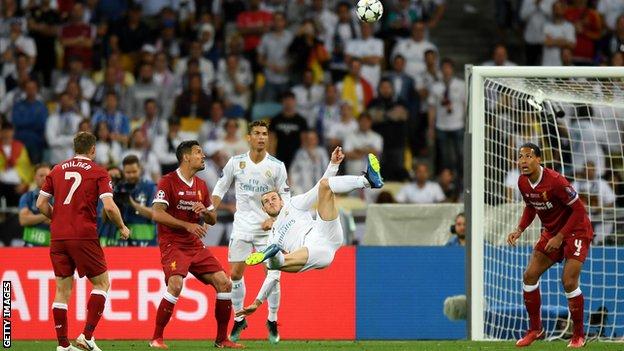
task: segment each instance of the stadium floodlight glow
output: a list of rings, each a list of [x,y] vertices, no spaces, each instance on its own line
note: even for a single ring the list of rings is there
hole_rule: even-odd
[[[590,338],[613,339],[624,335],[624,236],[616,234],[624,232],[624,212],[615,205],[622,195],[608,194],[608,190],[623,186],[624,163],[624,67],[487,67],[467,66],[466,70],[469,118],[465,138],[466,156],[465,162],[466,206],[469,248],[467,256],[468,325],[470,340],[516,339],[524,333],[528,320],[522,297],[522,275],[540,231],[539,218],[523,233],[518,247],[509,247],[505,242],[507,236],[517,225],[524,206],[514,181],[518,175],[515,164],[518,146],[525,142],[533,142],[541,146],[543,165],[563,173],[576,187],[590,214],[596,236],[589,256],[584,265],[581,280],[587,317],[606,314],[607,318],[585,318],[585,330]],[[561,280],[562,265],[556,264],[539,280],[542,299],[542,319],[547,338],[563,337],[571,327]],[[603,193],[589,195],[592,172],[598,175],[592,181],[602,182]]]

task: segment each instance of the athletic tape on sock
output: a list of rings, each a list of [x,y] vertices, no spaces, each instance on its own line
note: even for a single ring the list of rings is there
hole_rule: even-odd
[[[582,294],[580,287],[576,287],[578,288],[574,290],[573,291],[568,293],[567,291],[565,294],[566,298],[570,299],[578,296]]]
[[[522,285],[523,291],[527,292],[531,292],[534,291],[539,288],[539,281],[537,284],[533,285],[527,285],[523,283]]]
[[[231,300],[231,293],[229,292],[220,292],[222,293],[217,293],[216,296],[217,300]]]
[[[68,305],[63,303],[58,303],[56,302],[52,304],[52,308],[61,309],[67,310],[68,309]]]
[[[99,295],[104,296],[105,300],[107,297],[107,292],[106,292],[102,290],[97,289],[93,289],[91,292],[91,294]]]
[[[176,304],[178,300],[179,299],[168,292],[165,292],[163,296],[164,299],[173,304]]]

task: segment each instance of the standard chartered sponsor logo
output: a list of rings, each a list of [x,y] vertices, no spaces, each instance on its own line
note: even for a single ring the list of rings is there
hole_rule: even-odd
[[[178,202],[177,209],[182,210],[192,210],[193,205],[198,202],[195,201],[181,200]]]

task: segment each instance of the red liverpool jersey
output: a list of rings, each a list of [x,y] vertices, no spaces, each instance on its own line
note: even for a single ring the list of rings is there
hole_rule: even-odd
[[[208,188],[205,182],[196,176],[189,182],[185,180],[178,169],[163,176],[159,182],[158,187],[153,203],[163,203],[167,205],[166,212],[175,218],[186,222],[195,223],[200,223],[200,215],[193,212],[192,207],[196,202],[202,202],[208,210],[212,210],[213,208]],[[172,243],[194,246],[203,246],[201,240],[196,236],[183,229],[174,228],[158,223],[158,234],[160,246]]]
[[[564,227],[570,218],[573,211],[572,206],[577,203],[584,208],[575,189],[570,184],[565,177],[553,170],[546,168],[542,168],[541,174],[535,185],[531,183],[528,176],[524,175],[519,176],[518,187],[527,206],[535,210],[541,221],[547,235],[553,236],[559,233]],[[569,229],[576,236],[583,236],[592,238],[593,232],[589,219],[585,211],[584,215],[579,218]],[[562,233],[566,235],[569,233]]]
[[[82,239],[98,239],[96,222],[98,198],[112,196],[111,180],[106,170],[88,158],[80,156],[76,156],[71,159],[57,164],[46,178],[40,193],[46,196],[55,198],[50,226],[51,240]]]

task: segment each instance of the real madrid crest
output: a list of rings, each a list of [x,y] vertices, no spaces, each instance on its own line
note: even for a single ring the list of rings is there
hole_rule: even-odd
[[[240,161],[239,163],[239,167],[241,170],[245,168],[246,166],[246,162],[244,161]]]
[[[265,172],[265,176],[268,178],[271,178],[272,177],[272,173],[270,169]]]

